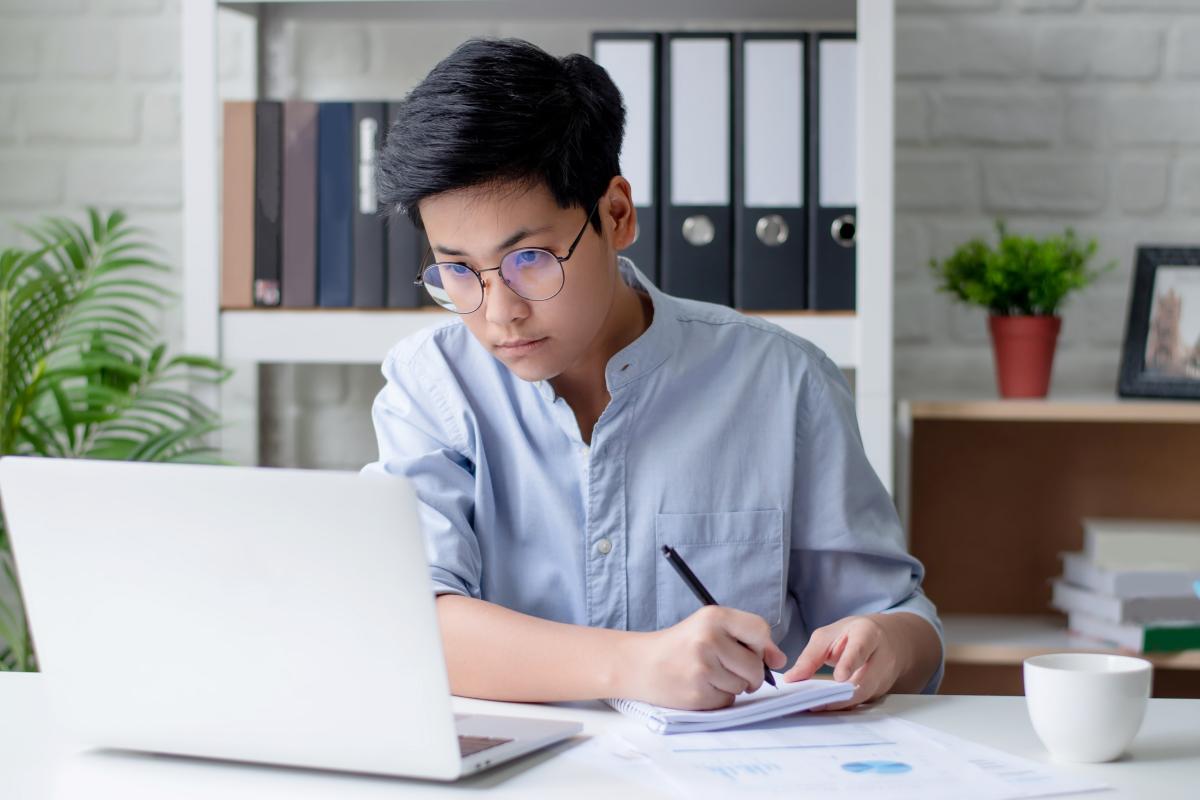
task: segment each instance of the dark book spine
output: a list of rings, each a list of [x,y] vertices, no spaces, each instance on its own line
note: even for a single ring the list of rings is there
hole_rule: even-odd
[[[284,104],[284,136],[281,253],[282,306],[290,308],[310,308],[316,306],[317,187],[316,176],[317,104],[307,101],[289,101]]]
[[[274,101],[258,101],[255,110],[256,121],[254,273],[254,302],[256,306],[279,306],[281,298],[281,263],[280,250],[282,174],[282,104]]]
[[[354,249],[353,278],[353,306],[360,308],[383,308],[385,304],[386,257],[385,252],[385,219],[379,212],[376,188],[376,170],[384,124],[384,104],[379,102],[355,102],[353,106],[354,211],[353,215]]]
[[[423,254],[420,232],[406,214],[396,209],[381,209],[389,216],[386,227],[387,271],[386,280],[387,306],[391,308],[415,308],[422,305],[422,298],[426,293],[415,281]],[[389,130],[399,110],[399,103],[388,103],[386,109]],[[382,141],[387,141],[385,133]]]
[[[351,103],[321,103],[319,107],[318,148],[318,304],[322,307],[350,307],[352,302],[353,227],[353,199],[354,177],[352,170],[353,146],[352,135],[353,119]]]

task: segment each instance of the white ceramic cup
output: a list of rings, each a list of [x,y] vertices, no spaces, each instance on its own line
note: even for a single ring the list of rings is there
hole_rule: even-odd
[[[1078,653],[1062,653],[1031,657],[1024,661],[1024,687],[1028,710],[1035,731],[1052,756],[1058,760],[1076,762],[1099,762],[1112,760],[1121,755],[1137,733],[1142,723],[1151,689],[1152,664],[1144,659],[1117,655]]]

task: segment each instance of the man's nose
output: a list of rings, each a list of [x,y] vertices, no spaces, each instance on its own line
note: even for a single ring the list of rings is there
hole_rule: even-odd
[[[507,324],[515,320],[523,319],[528,316],[528,301],[522,298],[508,287],[498,271],[483,274],[485,317],[488,321],[498,324]]]

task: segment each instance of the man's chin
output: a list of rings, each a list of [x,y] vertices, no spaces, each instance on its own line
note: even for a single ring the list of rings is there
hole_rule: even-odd
[[[497,358],[508,370],[519,378],[528,382],[534,382],[551,379],[562,371],[551,366],[550,359],[544,357],[534,358],[527,357],[515,358],[507,358],[495,353]]]
[[[506,365],[511,372],[519,378],[527,382],[533,383],[554,378],[560,373],[560,370],[556,370],[543,365],[534,364],[527,361],[522,361],[515,363]]]

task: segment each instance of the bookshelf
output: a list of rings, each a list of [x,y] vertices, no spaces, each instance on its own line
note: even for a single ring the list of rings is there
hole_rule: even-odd
[[[1123,652],[1099,641],[1068,631],[1061,617],[1037,615],[994,615],[948,614],[943,618],[948,660],[955,664],[1008,666],[1021,663],[1027,658],[1048,653],[1079,652],[1119,654]],[[1191,650],[1174,653],[1157,653],[1140,655],[1162,669],[1200,670],[1200,651]]]
[[[953,693],[1021,693],[1021,664],[1026,657],[1049,652],[1119,652],[1102,642],[1067,632],[1064,617],[1049,608],[1050,580],[1061,573],[1060,553],[1082,548],[1081,518],[1092,516],[1200,519],[1200,494],[1195,489],[1195,465],[1200,462],[1200,402],[1061,397],[1044,400],[944,399],[900,402],[897,423],[899,449],[897,494],[911,550],[927,567],[925,589],[939,609],[945,627],[947,667],[944,690]],[[1146,655],[1156,666],[1155,693],[1159,696],[1200,697],[1200,650]]]
[[[1089,423],[1144,423],[1149,424],[1200,423],[1200,403],[1183,401],[1141,400],[1081,397],[1077,398],[1057,398],[1046,400],[1000,400],[916,401],[908,403],[909,415],[912,420],[1068,422]]]
[[[587,52],[590,32],[597,29],[666,30],[857,30],[858,43],[858,165],[857,314],[775,313],[765,317],[814,342],[844,369],[853,370],[859,420],[867,456],[890,490],[893,473],[892,308],[894,0],[874,0],[861,9],[855,0],[618,0],[600,3],[583,0],[359,0],[296,0],[257,2],[234,0],[190,0],[182,5],[183,225],[184,349],[224,360],[238,372],[231,385],[204,398],[218,406],[232,427],[220,443],[231,457],[243,463],[258,463],[258,365],[268,363],[379,363],[389,346],[400,338],[444,318],[445,312],[421,310],[220,310],[219,305],[220,113],[217,54],[218,14],[237,14],[255,27],[256,96],[280,100],[302,95],[284,72],[295,67],[289,26],[385,20],[389,24],[436,26],[443,36],[447,25],[464,26],[462,39],[473,34],[523,36],[555,53]],[[372,84],[348,80],[342,97],[382,96]],[[412,86],[393,81],[386,97],[402,97]],[[449,50],[429,53],[421,76]]]

